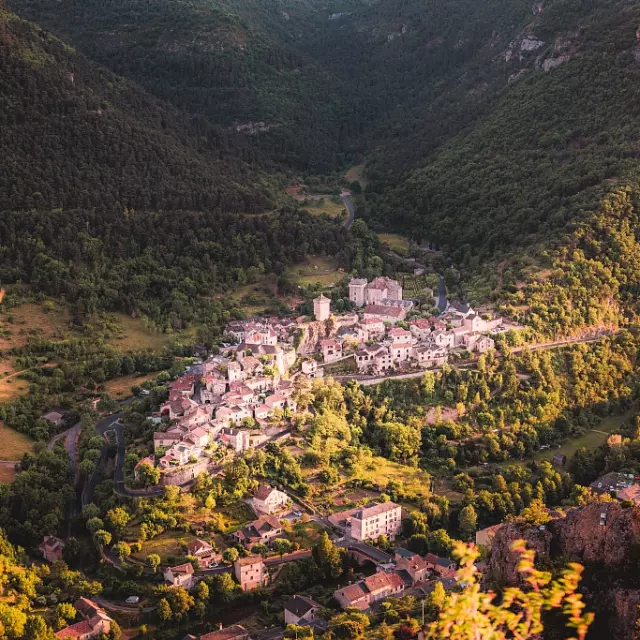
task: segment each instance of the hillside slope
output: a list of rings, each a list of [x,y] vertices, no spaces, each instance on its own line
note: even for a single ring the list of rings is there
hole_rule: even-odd
[[[252,0],[210,1],[122,0],[118,2],[91,0],[53,4],[44,0],[14,0],[10,6],[19,14],[53,31],[88,56],[121,75],[138,83],[151,93],[187,111],[204,117],[209,124],[219,126],[240,145],[257,151],[262,163],[267,166],[283,165],[316,172],[332,169],[341,164],[348,149],[353,106],[346,86],[301,51],[297,44],[313,31],[318,17],[312,2],[281,1],[275,4]]]
[[[139,88],[92,63],[43,30],[3,11],[0,15],[0,203],[0,209],[64,208],[133,209],[219,208],[229,211],[256,211],[270,204],[268,192],[260,178],[230,149],[225,135],[204,123],[191,120],[143,92]]]

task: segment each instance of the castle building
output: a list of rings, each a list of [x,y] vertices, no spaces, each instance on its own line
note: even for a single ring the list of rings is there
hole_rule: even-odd
[[[403,297],[403,293],[401,285],[396,281],[386,277],[378,277],[369,283],[364,279],[352,279],[349,283],[349,298],[356,306],[361,307],[366,305],[389,304],[385,301],[402,301]]]
[[[314,314],[316,321],[321,322],[329,319],[330,315],[330,306],[331,300],[323,295],[322,294],[313,301],[314,305]]]

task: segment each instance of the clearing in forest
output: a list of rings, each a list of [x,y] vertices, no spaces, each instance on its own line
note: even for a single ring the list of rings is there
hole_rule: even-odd
[[[177,337],[185,334],[175,334],[163,333],[151,327],[146,326],[141,318],[134,318],[125,314],[113,314],[117,321],[121,329],[120,334],[109,338],[107,342],[110,346],[117,348],[124,352],[147,350],[159,351],[173,341]]]
[[[105,382],[105,390],[111,397],[119,399],[128,397],[132,395],[131,391],[131,387],[135,385],[139,386],[143,383],[149,380],[153,380],[157,376],[159,372],[153,372],[155,373],[143,374],[133,374],[115,378]]]
[[[399,234],[383,233],[379,233],[378,236],[383,244],[387,245],[390,250],[403,257],[408,256],[410,249],[410,243],[407,238]]]
[[[0,421],[0,442],[3,444],[0,447],[0,460],[7,461],[17,461],[21,459],[24,453],[32,453],[34,449],[35,441],[26,435],[19,432],[11,428],[2,421]]]

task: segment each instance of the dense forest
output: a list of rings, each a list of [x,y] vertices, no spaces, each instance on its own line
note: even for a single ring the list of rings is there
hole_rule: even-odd
[[[0,210],[42,210],[80,208],[102,210],[148,209],[159,210],[186,209],[218,209],[242,212],[259,211],[271,205],[270,186],[242,159],[242,151],[231,147],[224,131],[200,119],[187,117],[170,106],[163,104],[134,85],[90,62],[47,32],[8,13],[0,13],[0,153],[2,160],[0,175]]]

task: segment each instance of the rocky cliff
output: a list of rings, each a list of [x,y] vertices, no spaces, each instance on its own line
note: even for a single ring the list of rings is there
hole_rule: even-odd
[[[605,637],[607,633],[624,640],[640,639],[640,632],[636,627],[639,618],[640,590],[639,562],[640,554],[640,508],[623,508],[619,503],[599,503],[572,510],[553,519],[545,527],[537,527],[518,522],[508,523],[497,532],[492,544],[492,551],[486,574],[487,579],[499,585],[518,583],[517,568],[519,557],[510,550],[514,540],[524,539],[529,547],[536,551],[537,564],[545,568],[558,568],[570,561],[578,561],[586,567],[581,588],[589,605],[596,613],[596,623],[589,637]]]

